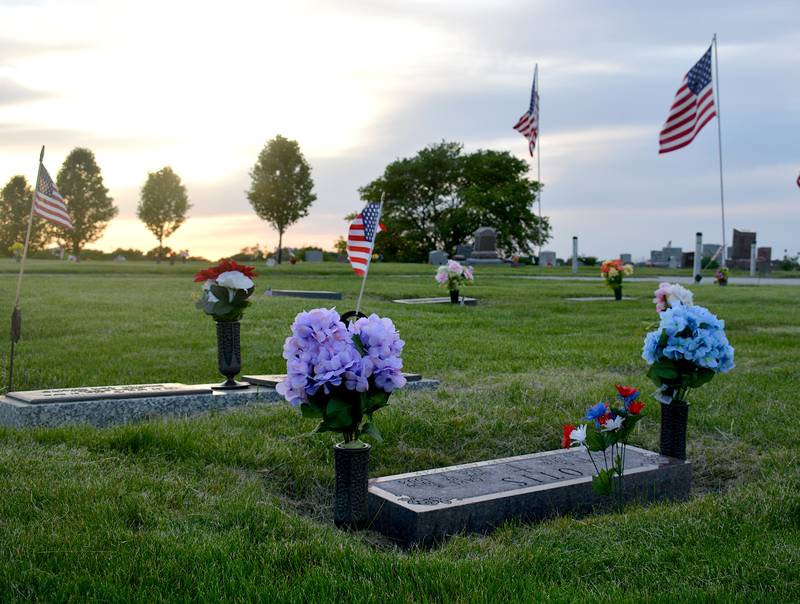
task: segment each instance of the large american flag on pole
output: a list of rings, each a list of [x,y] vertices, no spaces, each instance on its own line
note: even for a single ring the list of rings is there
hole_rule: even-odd
[[[519,118],[518,122],[514,125],[514,129],[521,133],[529,142],[529,151],[532,157],[536,144],[536,140],[538,135],[539,119],[539,97],[537,89],[537,84],[538,64],[534,74],[530,103],[528,110]]]
[[[711,63],[712,57],[712,50],[710,46],[708,50],[702,57],[687,73],[677,93],[666,120],[660,133],[659,146],[659,154],[671,152],[689,145],[706,124],[717,115],[714,98],[712,71]]]
[[[358,214],[349,226],[347,245],[347,255],[352,267],[357,274],[364,275],[368,267],[373,251],[375,238],[378,232],[384,230],[379,221],[381,204],[377,203],[369,203],[362,212]]]
[[[33,210],[35,214],[60,226],[69,229],[74,228],[65,202],[44,166],[40,164],[39,175],[33,205]]]

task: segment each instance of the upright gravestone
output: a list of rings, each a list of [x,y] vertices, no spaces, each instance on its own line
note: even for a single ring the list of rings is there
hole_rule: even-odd
[[[621,253],[620,256],[620,260],[625,264],[631,264],[632,262],[632,254],[628,253]]]
[[[446,252],[439,250],[429,251],[429,258],[428,263],[437,266],[446,264],[448,259],[448,255]]]
[[[556,264],[557,257],[555,251],[541,251],[539,257],[539,266],[554,267]]]
[[[496,245],[497,235],[495,229],[488,227],[481,227],[474,232],[474,243],[473,250],[469,258],[469,264],[498,264],[503,262],[499,258]]]
[[[458,261],[462,261],[467,259],[471,255],[473,251],[473,245],[457,245],[456,252],[453,258]]]
[[[307,250],[305,254],[305,258],[306,262],[323,262],[323,252],[319,250]]]

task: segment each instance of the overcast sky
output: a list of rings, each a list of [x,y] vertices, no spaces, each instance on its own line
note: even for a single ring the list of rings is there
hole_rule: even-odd
[[[695,231],[704,231],[708,244],[721,242],[716,119],[687,148],[659,157],[658,132],[683,76],[708,48],[714,31],[719,36],[719,78],[728,239],[733,228],[757,230],[759,245],[772,245],[774,256],[800,251],[800,81],[800,5],[797,1],[651,2],[545,2],[502,0],[411,0],[211,2],[71,0],[67,2],[0,0],[0,185],[17,173],[34,179],[39,146],[47,145],[45,164],[54,176],[68,152],[77,145],[92,148],[120,212],[95,247],[151,249],[157,242],[135,217],[138,193],[148,173],[170,164],[186,183],[193,206],[188,222],[166,243],[214,258],[256,243],[275,247],[278,235],[254,215],[245,196],[250,170],[263,144],[278,133],[298,141],[312,167],[318,199],[309,216],[288,230],[287,245],[317,244],[327,248],[347,229],[342,217],[360,207],[357,189],[382,173],[386,163],[442,140],[463,142],[468,150],[492,148],[527,157],[526,141],[511,128],[527,106],[534,63],[540,68],[543,213],[552,219],[554,239],[545,247],[569,256],[573,234],[579,236],[582,253],[612,258],[625,251],[639,259],[668,242],[691,249]]]

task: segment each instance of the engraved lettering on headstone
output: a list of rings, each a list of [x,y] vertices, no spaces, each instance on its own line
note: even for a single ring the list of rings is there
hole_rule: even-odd
[[[583,473],[573,468],[558,468],[558,471],[569,476],[583,476]]]
[[[423,476],[419,476],[398,480],[399,483],[410,488],[435,487],[439,485],[428,478]]]

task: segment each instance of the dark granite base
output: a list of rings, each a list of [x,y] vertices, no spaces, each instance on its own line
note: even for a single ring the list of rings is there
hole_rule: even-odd
[[[509,520],[535,521],[566,514],[582,514],[613,509],[614,500],[594,494],[591,483],[593,467],[584,449],[568,449],[462,465],[394,476],[372,479],[369,488],[371,528],[405,544],[431,545],[458,533],[488,533]],[[640,501],[680,500],[688,497],[691,485],[691,466],[689,462],[669,458],[635,447],[628,447],[623,493],[625,502]]]

